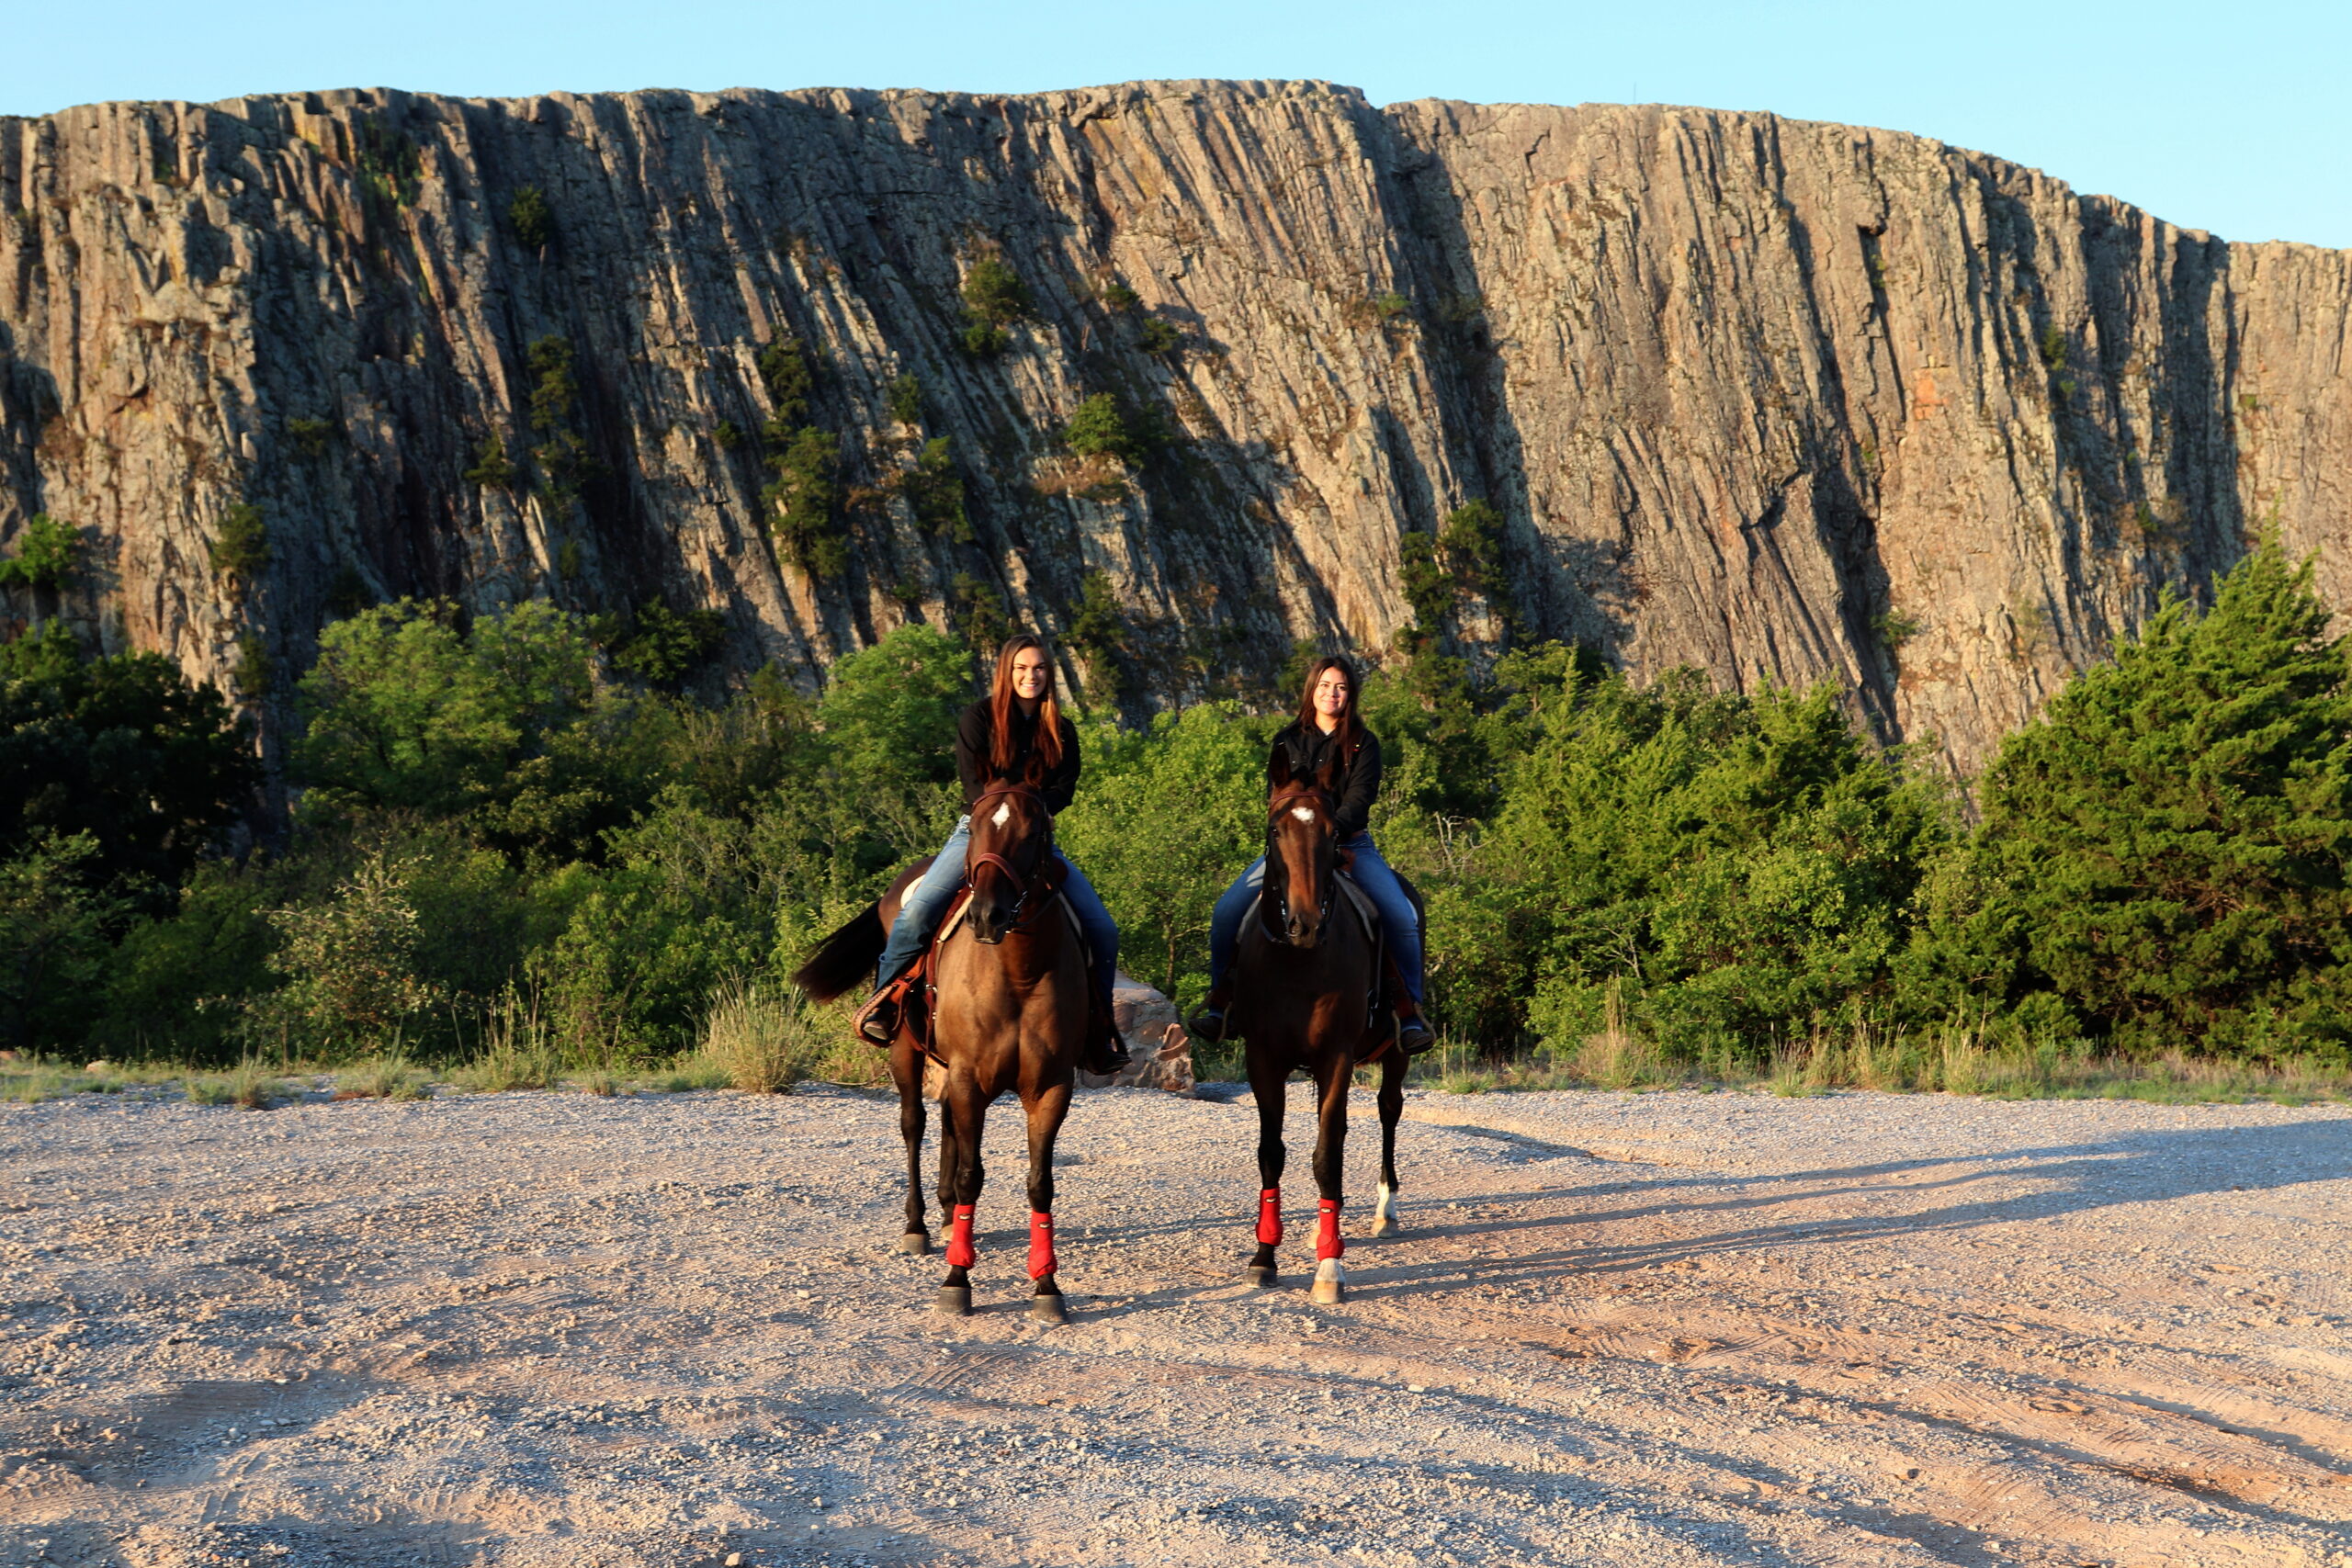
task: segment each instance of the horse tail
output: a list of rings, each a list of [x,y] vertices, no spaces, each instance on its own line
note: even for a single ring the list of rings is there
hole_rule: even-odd
[[[878,902],[868,907],[818,944],[789,977],[811,999],[820,1003],[833,1000],[861,984],[870,984],[888,941]]]

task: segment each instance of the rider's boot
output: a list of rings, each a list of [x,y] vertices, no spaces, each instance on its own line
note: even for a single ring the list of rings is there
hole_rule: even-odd
[[[1419,1055],[1430,1049],[1435,1043],[1434,1033],[1414,1002],[1408,996],[1400,996],[1395,1010],[1397,1020],[1396,1043],[1408,1056]]]
[[[1114,1008],[1107,987],[1098,981],[1091,986],[1092,997],[1088,1035],[1089,1044],[1080,1066],[1087,1073],[1111,1077],[1129,1066],[1133,1060],[1116,1026]]]
[[[1187,1032],[1194,1037],[1211,1043],[1222,1042],[1227,1026],[1227,1010],[1229,1001],[1226,989],[1221,984],[1213,987],[1202,1004],[1186,1021]]]
[[[900,1028],[908,978],[902,975],[882,985],[852,1021],[854,1032],[870,1043],[887,1049],[892,1044]]]

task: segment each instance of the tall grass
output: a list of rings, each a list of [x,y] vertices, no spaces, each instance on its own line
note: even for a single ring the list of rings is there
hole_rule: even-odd
[[[1762,1062],[1696,1058],[1671,1054],[1629,1032],[1613,1013],[1605,1028],[1571,1050],[1513,1059],[1490,1055],[1451,1039],[1416,1063],[1416,1083],[1448,1092],[1581,1088],[1626,1090],[1675,1086],[1755,1089],[1796,1098],[1845,1088],[1897,1092],[1939,1092],[1996,1098],[2110,1098],[2180,1102],[2263,1100],[2285,1102],[2352,1100],[2352,1073],[2329,1059],[2311,1055],[2267,1064],[2192,1056],[2178,1050],[2153,1059],[2098,1053],[2081,1042],[2005,1043],[1972,1028],[1948,1028],[1918,1034],[1869,1024],[1789,1043]]]
[[[536,987],[526,995],[510,982],[492,1004],[485,1020],[477,1055],[450,1072],[450,1081],[458,1088],[481,1092],[553,1089],[562,1081],[566,1065],[540,1004]]]
[[[696,1071],[745,1092],[776,1092],[812,1079],[875,1088],[888,1081],[886,1055],[851,1034],[841,1009],[814,1009],[795,992],[777,990],[737,979],[724,984],[712,996],[696,1051],[679,1065],[682,1071]]]

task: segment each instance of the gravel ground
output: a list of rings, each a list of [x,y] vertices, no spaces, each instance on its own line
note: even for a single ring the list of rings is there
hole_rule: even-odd
[[[926,1311],[942,1262],[897,1256],[899,1156],[890,1102],[816,1088],[783,1097],[511,1094],[294,1105],[267,1113],[94,1095],[0,1111],[0,1561],[88,1564],[2352,1564],[2351,1110],[1720,1093],[1415,1095],[1400,1136],[1404,1230],[1351,1245],[1349,1301],[1311,1306],[1309,1124],[1294,1089],[1286,1285],[1261,1293],[1240,1284],[1256,1187],[1249,1101],[1117,1090],[1082,1097],[1064,1133],[1059,1227],[1073,1321],[1049,1328],[1026,1319],[1018,1114],[991,1118],[977,1315],[951,1321]],[[1356,1229],[1371,1213],[1372,1110],[1362,1095],[1349,1163]]]

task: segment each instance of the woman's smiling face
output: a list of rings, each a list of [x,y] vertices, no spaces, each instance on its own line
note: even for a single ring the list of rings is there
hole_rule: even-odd
[[[1322,716],[1337,719],[1346,713],[1350,694],[1350,686],[1346,675],[1337,668],[1324,670],[1317,679],[1313,694],[1316,711]]]
[[[1026,704],[1041,700],[1050,687],[1050,676],[1046,658],[1041,649],[1024,648],[1015,655],[1012,671],[1012,678],[1014,694]]]

